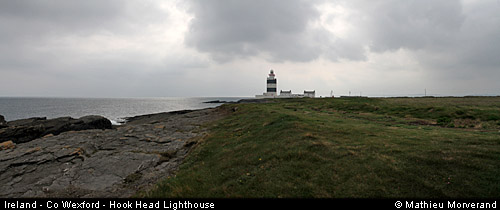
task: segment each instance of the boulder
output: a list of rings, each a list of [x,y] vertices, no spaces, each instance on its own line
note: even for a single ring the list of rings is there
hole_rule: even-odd
[[[8,127],[7,122],[5,120],[4,116],[0,115],[0,129],[6,127]]]
[[[78,119],[84,122],[83,123],[75,126],[77,126],[80,128],[74,128],[81,130],[98,128],[101,129],[111,129],[112,127],[111,121],[101,116],[93,115],[89,115],[91,116],[85,116]]]
[[[77,119],[69,117],[61,117],[52,119],[40,118],[38,117],[34,118],[24,119],[7,122],[8,127],[0,128],[0,142],[12,140],[15,144],[24,143],[50,134],[55,135],[68,131],[76,131],[92,129],[108,129],[112,128],[111,122],[107,119],[101,116],[91,115],[93,116],[87,116]]]

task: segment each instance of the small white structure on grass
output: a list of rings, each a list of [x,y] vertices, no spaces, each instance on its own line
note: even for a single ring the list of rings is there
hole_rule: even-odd
[[[280,93],[280,97],[291,97],[292,95],[292,94],[291,90],[281,90]]]
[[[304,93],[304,97],[308,97],[313,98],[315,97],[315,90],[310,91],[306,91],[305,89]]]

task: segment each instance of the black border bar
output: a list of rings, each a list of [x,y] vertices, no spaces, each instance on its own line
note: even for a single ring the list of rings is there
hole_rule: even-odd
[[[21,198],[0,198],[0,209],[166,209],[170,210],[191,209],[237,209],[246,208],[259,209],[268,208],[289,209],[302,209],[306,210],[313,209],[359,208],[368,209],[380,208],[385,209],[498,209],[500,204],[500,199],[392,199],[200,199],[190,198],[182,199],[178,198],[146,199],[132,198],[128,199],[120,198]],[[35,203],[37,208],[32,208]],[[482,207],[491,207],[489,208],[480,208]]]

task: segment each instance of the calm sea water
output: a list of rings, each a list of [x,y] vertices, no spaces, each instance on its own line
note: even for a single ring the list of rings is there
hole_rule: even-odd
[[[42,117],[53,118],[67,116],[77,118],[88,115],[100,115],[109,119],[115,124],[123,122],[123,118],[153,113],[173,111],[189,109],[198,109],[218,106],[222,104],[204,103],[203,102],[215,100],[236,101],[243,98],[223,97],[189,98],[36,98],[0,97],[0,115],[3,115],[8,121],[33,117]]]

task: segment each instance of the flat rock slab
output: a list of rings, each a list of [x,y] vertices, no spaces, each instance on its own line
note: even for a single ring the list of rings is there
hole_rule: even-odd
[[[205,134],[205,130],[200,125],[219,119],[223,116],[219,110],[213,108],[179,113],[164,113],[149,115],[145,117],[138,117],[128,123],[109,130],[101,130],[69,131],[56,136],[47,136],[0,150],[0,197],[130,197],[140,190],[146,190],[153,186],[160,180],[172,175],[182,161],[197,138]]]

